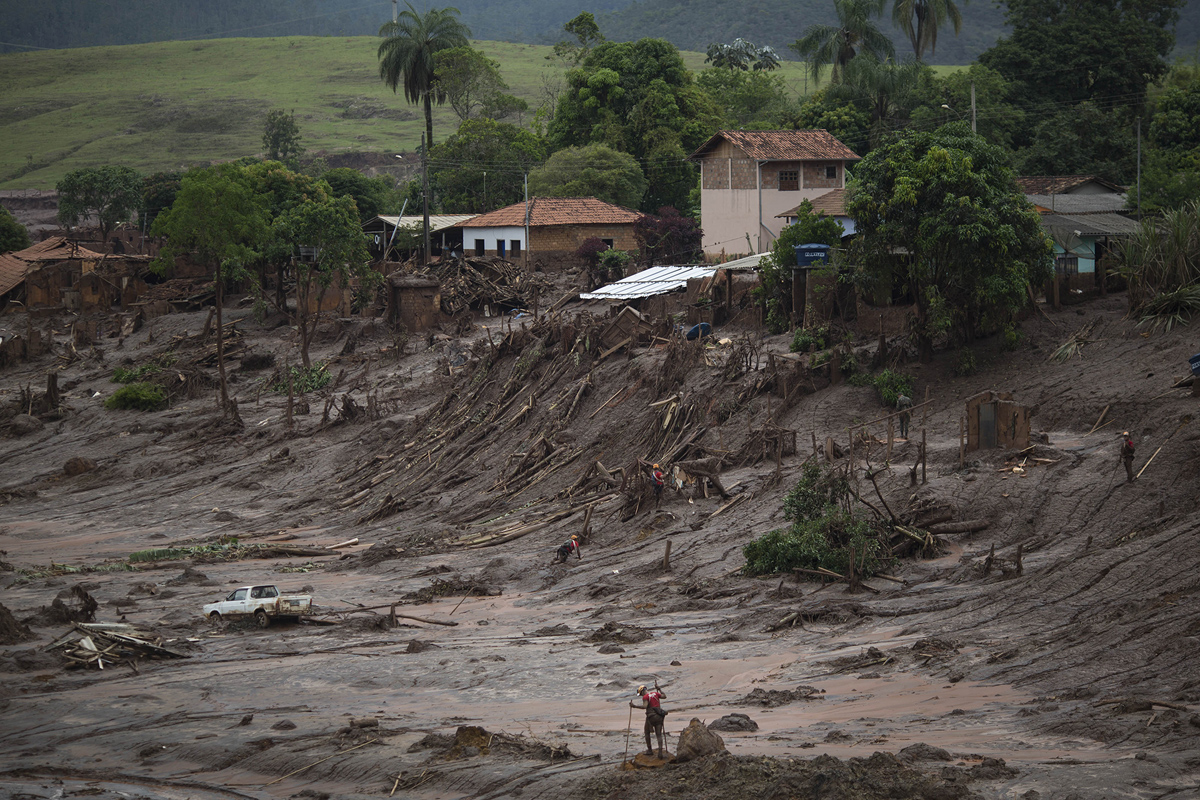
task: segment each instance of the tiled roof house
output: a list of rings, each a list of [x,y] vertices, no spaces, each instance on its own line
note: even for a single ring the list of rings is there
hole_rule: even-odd
[[[764,252],[778,236],[785,223],[784,215],[805,199],[814,200],[832,189],[844,189],[847,166],[860,158],[826,130],[777,130],[773,131],[718,131],[689,157],[701,166],[701,213],[705,253],[731,253]]]
[[[554,269],[577,266],[574,253],[585,240],[595,237],[602,240],[615,250],[636,251],[638,247],[634,234],[634,223],[642,217],[641,213],[592,198],[535,197],[523,202],[473,217],[458,224],[463,230],[463,247],[467,255],[494,256]]]

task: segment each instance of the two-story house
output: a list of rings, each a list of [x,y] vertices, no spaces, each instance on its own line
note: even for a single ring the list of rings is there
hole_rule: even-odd
[[[825,130],[726,131],[718,131],[689,157],[701,166],[701,224],[704,232],[703,249],[708,254],[762,253],[769,248],[785,224],[783,215],[805,199],[814,199],[834,189],[845,188],[847,165],[860,157]]]

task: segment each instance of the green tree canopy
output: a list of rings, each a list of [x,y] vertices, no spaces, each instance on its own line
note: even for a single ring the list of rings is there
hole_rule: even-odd
[[[1026,113],[1012,103],[1012,84],[996,71],[978,64],[973,64],[968,68],[922,82],[917,103],[911,114],[913,126],[926,131],[953,121],[969,120],[971,115],[971,89],[975,89],[977,132],[988,141],[1011,151],[1016,141],[1023,133],[1026,122]]]
[[[1016,166],[1020,173],[1026,175],[1096,175],[1120,184],[1132,183],[1135,179],[1137,146],[1134,122],[1126,114],[1116,110],[1105,110],[1097,103],[1088,101],[1062,109],[1033,126],[1032,144],[1016,154]]]
[[[385,23],[378,34],[385,39],[378,47],[377,54],[380,61],[380,77],[394,92],[402,83],[404,96],[409,103],[422,103],[426,122],[426,147],[433,145],[432,105],[435,101],[440,105],[446,101],[448,95],[437,84],[435,55],[440,51],[469,45],[470,30],[459,20],[459,12],[457,8],[431,9],[420,15],[410,2],[406,2],[407,8],[399,13],[397,21]]]
[[[578,147],[568,147],[553,154],[543,166],[531,172],[529,176],[530,193],[538,196],[581,197],[591,196],[627,208],[638,208],[647,189],[648,184],[637,161],[631,156],[600,144]]]
[[[783,228],[773,245],[771,252],[760,261],[759,268],[761,280],[758,295],[765,307],[767,326],[772,333],[781,333],[791,327],[787,311],[791,303],[791,291],[792,269],[796,264],[795,246],[806,244],[822,244],[840,248],[844,230],[840,222],[822,212],[814,213],[811,201],[805,198],[797,209],[797,221]]]
[[[59,195],[58,218],[63,224],[73,226],[92,215],[97,218],[102,239],[107,240],[109,233],[116,224],[129,220],[132,214],[140,205],[143,185],[142,178],[135,170],[122,166],[107,165],[99,168],[79,168],[68,173],[55,185]]]
[[[783,78],[765,71],[744,71],[712,67],[704,70],[696,75],[696,83],[713,101],[723,113],[722,127],[741,129],[772,129],[780,127],[780,123],[796,114],[796,105],[789,97]]]
[[[435,56],[436,80],[437,88],[444,93],[449,103],[460,121],[481,117],[486,117],[499,120],[511,115],[527,110],[528,104],[521,99],[504,93],[509,87],[500,74],[499,63],[489,58],[479,51],[467,46],[440,50]]]
[[[157,172],[146,177],[143,182],[141,208],[147,225],[151,225],[160,213],[170,207],[180,187],[183,173],[179,172]]]
[[[304,148],[300,144],[300,131],[295,119],[294,111],[289,113],[278,108],[268,112],[264,123],[263,146],[268,160],[284,162],[295,165]]]
[[[712,100],[697,85],[675,47],[662,39],[646,39],[625,43],[604,42],[594,48],[579,68],[567,72],[567,88],[560,98],[547,135],[552,151],[593,142],[630,154],[642,164],[650,185],[641,208],[652,209],[663,206],[686,207],[697,180],[697,170],[685,158],[718,128],[722,117]]]
[[[788,46],[807,62],[815,84],[819,82],[821,73],[826,66],[831,66],[831,81],[836,82],[841,80],[843,68],[860,52],[870,53],[879,60],[894,57],[894,46],[872,20],[883,12],[885,0],[834,0],[834,6],[838,19],[838,25],[810,25],[799,39]]]
[[[705,62],[712,64],[713,68],[734,71],[746,71],[752,69],[756,71],[769,71],[777,69],[780,65],[779,56],[771,46],[760,47],[739,37],[731,43],[712,43],[707,47]]]
[[[478,213],[512,204],[521,199],[524,193],[524,175],[545,159],[545,146],[534,134],[515,125],[484,118],[464,121],[454,135],[430,151],[431,180],[438,205],[451,213]]]
[[[22,250],[31,246],[31,239],[25,226],[18,222],[6,208],[0,205],[0,253]]]
[[[917,310],[916,334],[923,359],[931,356],[934,337],[942,332],[959,341],[969,339],[978,331],[985,316],[999,317],[1019,310],[1027,301],[1027,285],[1049,277],[1051,244],[1041,228],[1039,218],[1017,186],[1004,151],[970,132],[968,123],[955,122],[931,132],[912,132],[871,152],[856,166],[846,211],[857,221],[856,260],[861,264],[860,283],[870,287],[898,278],[910,288]]]
[[[1147,145],[1142,174],[1141,199],[1142,209],[1147,211],[1176,210],[1200,196],[1200,68],[1193,63],[1177,65],[1168,76],[1165,87],[1153,99],[1153,112],[1148,129]],[[1137,205],[1136,193],[1130,191],[1130,205]]]
[[[1143,100],[1148,86],[1167,71],[1166,59],[1175,45],[1173,30],[1182,0],[1092,0],[1083,4],[1074,0],[1002,0],[1012,33],[980,56],[979,63],[997,71],[1014,84],[1014,99],[1031,114],[1071,106],[1090,99],[1104,106],[1137,107]]]
[[[868,145],[875,148],[891,132],[906,125],[912,108],[917,104],[922,86],[933,80],[932,70],[919,62],[911,61],[899,64],[890,61],[881,61],[867,52],[851,60],[844,68],[841,83],[828,86],[829,98],[835,102],[842,101],[866,110],[869,118]],[[862,143],[856,142],[851,147],[861,152],[867,148],[858,149]]]
[[[555,44],[553,50],[555,55],[567,62],[572,66],[578,66],[596,45],[605,40],[592,13],[584,11],[563,25],[563,30],[572,36],[575,40],[562,40]]]
[[[387,175],[369,179],[357,170],[349,168],[334,168],[323,173],[319,179],[329,184],[333,197],[351,196],[354,200],[360,220],[364,222],[384,212],[384,208],[394,191],[394,181]]]

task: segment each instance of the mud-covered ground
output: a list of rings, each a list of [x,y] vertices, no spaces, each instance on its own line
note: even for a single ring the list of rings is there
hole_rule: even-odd
[[[241,336],[229,368],[243,426],[222,422],[202,363],[204,313],[168,315],[125,337],[71,352],[61,319],[54,353],[0,372],[0,601],[15,619],[0,634],[0,797],[371,797],[451,798],[846,797],[1182,798],[1200,796],[1200,673],[1197,669],[1197,400],[1171,386],[1197,348],[1188,328],[1148,335],[1124,319],[1124,297],[1025,320],[1018,351],[980,341],[976,375],[951,377],[955,354],[901,366],[933,400],[885,465],[881,444],[866,454],[888,507],[900,517],[944,508],[957,520],[988,520],[985,530],[942,537],[939,555],[901,561],[867,590],[849,595],[844,585],[740,576],[745,542],[785,523],[781,506],[815,440],[849,448],[849,428],[885,415],[873,389],[815,381],[786,400],[764,378],[785,361],[789,339],[724,328],[706,349],[666,343],[600,358],[593,338],[599,322],[569,307],[553,320],[482,319],[468,336],[414,338],[398,357],[393,337],[378,325],[330,321],[313,351],[341,381],[306,397],[307,415],[267,388],[273,368],[249,369],[248,353],[298,360],[288,327],[263,326],[230,305]],[[99,603],[96,620],[138,624],[190,658],[71,670],[47,647],[70,628],[44,609],[78,585]],[[640,720],[627,704],[637,684],[658,682],[667,694],[669,750],[686,724],[743,713],[754,725],[721,732],[729,754],[652,770],[619,770],[625,756],[643,749]],[[966,397],[985,389],[1008,391],[1034,408],[1038,444],[1029,452],[973,451],[959,471],[959,427]],[[637,508],[596,473],[669,457],[723,457],[725,497],[687,484]],[[251,582],[311,593],[324,613],[339,624],[208,622],[199,607]],[[169,352],[186,391],[162,412],[105,411],[114,367],[133,367]],[[360,543],[318,556],[225,559],[210,554],[128,563],[133,552],[227,542],[327,546],[357,537]],[[797,432],[798,453],[765,457],[760,437],[774,425]],[[1142,477],[1126,485],[1114,433],[1133,431]],[[61,409],[15,417],[36,407],[49,371],[58,371]],[[1062,364],[1047,358],[1061,342],[1094,321],[1080,355]],[[551,565],[556,545],[588,529],[582,560]],[[928,440],[927,484],[909,485],[921,424]],[[875,500],[860,442],[856,463],[864,498]],[[864,317],[860,361],[870,362],[876,339]],[[24,316],[8,313],[0,327],[24,331]],[[63,469],[71,458],[93,461],[71,477]]]

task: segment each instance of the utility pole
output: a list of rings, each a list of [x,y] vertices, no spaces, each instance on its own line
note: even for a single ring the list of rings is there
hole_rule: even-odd
[[[392,0],[392,21],[394,24],[398,22],[398,0]]]
[[[1141,188],[1140,184],[1141,150],[1141,117],[1137,117],[1137,165],[1136,169],[1137,193],[1137,208],[1138,218],[1141,219]]]
[[[428,198],[429,194],[427,144],[425,134],[422,134],[421,146],[422,164],[423,204],[423,253],[425,265],[431,261],[430,238],[429,207]]]
[[[525,209],[524,224],[525,252],[525,266],[528,267],[530,262],[530,248],[529,233],[530,211],[528,192],[528,176],[525,172],[524,181]]]

